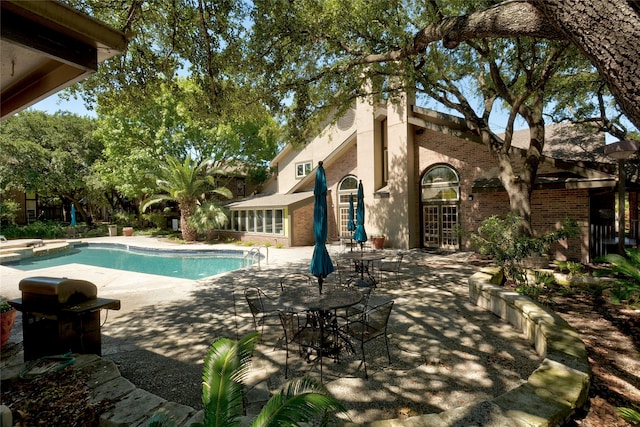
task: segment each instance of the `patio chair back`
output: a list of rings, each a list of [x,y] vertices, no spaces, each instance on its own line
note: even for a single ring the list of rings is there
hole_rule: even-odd
[[[280,284],[281,292],[283,292],[286,288],[290,287],[311,286],[313,283],[312,278],[310,275],[303,273],[290,273],[280,278]]]
[[[269,298],[260,288],[248,288],[244,290],[244,294],[251,313],[254,325],[254,329],[258,332],[258,326],[261,326],[261,334],[264,334],[264,325],[268,317],[277,315],[277,308],[273,306],[269,303]]]
[[[362,355],[362,364],[364,364],[365,378],[368,378],[365,348],[364,344],[369,342],[378,337],[384,337],[389,364],[391,364],[391,359],[388,344],[387,330],[388,322],[394,301],[392,300],[368,309],[363,313],[360,320],[349,323],[346,331],[349,336],[360,342],[360,346]]]
[[[379,269],[380,275],[381,280],[382,278],[382,273],[385,272],[393,274],[393,279],[397,284],[399,283],[400,271],[402,263],[405,256],[405,252],[398,252],[395,256],[391,261],[387,263],[383,263]]]
[[[288,369],[289,345],[294,343],[298,345],[298,350],[300,355],[304,354],[307,361],[310,361],[310,353],[314,350],[318,351],[318,358],[320,362],[320,373],[322,382],[322,360],[320,331],[307,324],[307,319],[301,320],[300,315],[294,312],[286,312],[280,311],[279,314],[284,333],[284,339],[286,355],[285,358],[285,379],[288,378]]]

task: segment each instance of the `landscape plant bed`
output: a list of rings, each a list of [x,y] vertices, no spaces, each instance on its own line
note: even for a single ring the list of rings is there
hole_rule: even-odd
[[[607,297],[608,292],[602,290],[602,282],[589,275],[581,276],[567,277],[569,284],[545,286],[539,296],[539,301],[565,319],[581,336],[587,349],[592,375],[588,406],[564,427],[622,427],[631,425],[621,417],[616,408],[620,407],[637,408],[640,404],[640,389],[637,383],[637,376],[640,371],[640,310],[632,306],[614,303]],[[520,287],[515,283],[507,281],[503,287],[514,290]],[[598,269],[591,267],[590,272]]]
[[[106,400],[95,403],[91,401],[86,375],[71,368],[67,368],[59,371],[39,376],[32,379],[14,379],[2,382],[1,389],[1,403],[11,409],[13,417],[13,425],[22,427],[41,426],[79,426],[86,427],[99,426],[99,416],[113,407],[112,403]]]

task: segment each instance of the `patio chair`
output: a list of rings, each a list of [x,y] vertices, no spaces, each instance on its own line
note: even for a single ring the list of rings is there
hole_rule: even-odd
[[[379,267],[378,270],[380,274],[380,281],[382,281],[383,273],[390,273],[393,277],[394,282],[399,285],[400,271],[401,265],[404,258],[405,254],[404,252],[398,252],[390,261],[386,262],[383,261]]]
[[[350,282],[350,285],[359,290],[363,295],[363,299],[359,303],[352,306],[346,307],[344,315],[338,315],[337,317],[346,321],[344,324],[348,327],[349,322],[359,319],[362,316],[363,312],[367,310],[369,302],[370,297],[374,287],[369,282],[361,280],[357,280]]]
[[[306,286],[311,286],[313,283],[312,277],[310,275],[303,273],[290,273],[283,276],[280,280],[280,288],[282,293],[286,288],[291,286],[295,287]]]
[[[392,300],[368,309],[364,312],[359,320],[351,322],[343,328],[343,332],[353,339],[360,342],[360,347],[362,355],[362,360],[361,365],[364,364],[365,378],[369,379],[366,364],[365,344],[379,337],[384,337],[389,364],[391,364],[391,360],[388,343],[387,328],[389,318],[394,301]]]
[[[258,326],[261,326],[261,336],[264,334],[264,325],[269,317],[274,317],[278,316],[278,308],[264,292],[258,288],[248,288],[244,290],[245,298],[249,306],[250,311],[252,315],[255,330],[258,331]]]
[[[280,311],[279,315],[284,334],[284,341],[286,354],[285,359],[285,379],[288,379],[288,369],[289,345],[294,343],[298,345],[298,349],[299,355],[304,357],[307,362],[311,362],[311,355],[314,349],[317,353],[320,364],[320,377],[322,382],[323,370],[320,330],[309,324],[307,315],[303,320],[298,313]]]

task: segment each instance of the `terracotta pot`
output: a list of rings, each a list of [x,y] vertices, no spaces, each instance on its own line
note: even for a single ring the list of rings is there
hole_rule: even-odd
[[[17,310],[11,310],[0,314],[0,348],[4,349],[8,341],[13,326],[17,315]]]
[[[372,239],[374,248],[377,249],[383,249],[384,247],[385,237],[383,236],[379,237],[373,237]]]
[[[131,227],[123,227],[123,235],[126,236],[132,236],[133,234],[133,228]]]

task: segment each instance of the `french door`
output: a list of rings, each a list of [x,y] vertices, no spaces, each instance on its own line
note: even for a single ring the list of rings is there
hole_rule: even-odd
[[[423,246],[429,248],[437,248],[455,250],[459,248],[457,228],[458,222],[458,206],[450,204],[425,204],[423,207]]]

